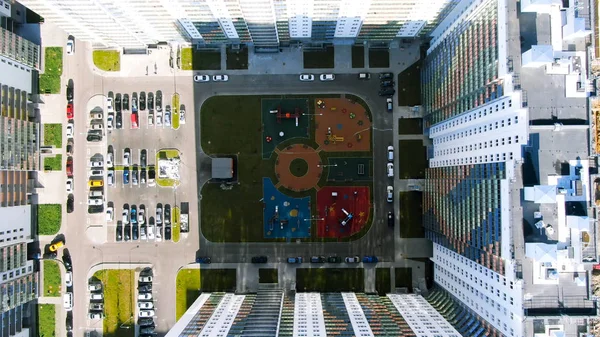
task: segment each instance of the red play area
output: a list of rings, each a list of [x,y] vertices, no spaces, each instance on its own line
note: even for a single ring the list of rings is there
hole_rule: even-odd
[[[327,186],[320,189],[317,193],[317,218],[322,218],[325,220],[317,221],[317,237],[341,238],[350,236],[360,231],[367,223],[369,217],[370,207],[370,190],[368,186],[355,186],[345,187]]]

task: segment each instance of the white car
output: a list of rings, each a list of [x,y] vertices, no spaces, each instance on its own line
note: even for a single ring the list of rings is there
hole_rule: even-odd
[[[103,129],[103,125],[100,123],[95,123],[91,124],[91,129],[94,130],[101,130]]]
[[[144,283],[151,283],[153,281],[153,277],[148,275],[149,276],[140,276],[139,278],[139,282]]]
[[[90,312],[88,316],[90,318],[88,319],[95,320],[102,319],[102,317],[103,317],[101,312]]]
[[[197,82],[209,82],[210,80],[210,76],[208,75],[194,75],[194,81]]]
[[[104,165],[102,160],[90,160],[90,166],[93,167],[103,167]]]
[[[153,317],[155,314],[154,310],[140,310],[138,316],[141,317]]]
[[[63,294],[63,301],[64,307],[66,311],[71,311],[73,307],[73,294],[70,292]]]
[[[89,176],[103,176],[103,170],[99,170],[99,169],[97,170],[93,170],[89,171]]]
[[[302,81],[314,81],[314,75],[312,74],[301,74],[299,78],[301,82]]]
[[[107,184],[108,186],[112,186],[114,183],[114,172],[113,170],[109,170],[107,173]]]
[[[153,124],[153,116],[154,115],[150,114],[148,116],[148,122],[149,126],[152,126]]]
[[[74,124],[72,123],[68,123],[66,129],[66,135],[68,139],[73,139],[74,135]]]
[[[69,38],[66,45],[66,49],[67,55],[72,55],[74,52],[74,40],[71,38]]]
[[[127,224],[129,223],[129,211],[127,209],[123,209],[122,214],[122,223],[126,225]]]
[[[228,75],[214,75],[212,79],[213,81],[218,82],[224,81],[228,81]]]
[[[142,294],[138,294],[138,300],[139,300],[145,301],[152,300],[152,294],[150,293],[140,293]]]
[[[67,193],[72,193],[74,189],[73,183],[73,179],[72,178],[68,178],[66,182],[66,189]]]
[[[164,118],[164,125],[168,127],[171,126],[171,118],[170,113],[169,111],[165,111]]]
[[[157,226],[156,228],[155,239],[156,237],[156,242],[162,242],[162,236],[161,232],[162,230],[162,226]]]
[[[153,225],[149,225],[148,227],[148,231],[147,236],[148,234],[148,240],[154,240],[155,236],[154,235],[154,227]]]
[[[321,74],[320,76],[320,80],[323,81],[333,81],[335,79],[335,75],[333,74]]]
[[[112,130],[113,128],[113,121],[114,119],[113,114],[109,114],[107,118],[107,128],[108,130]]]
[[[145,241],[147,240],[147,236],[146,231],[147,233],[147,227],[145,226],[140,226],[140,240]]]
[[[346,263],[359,263],[360,261],[360,257],[356,256],[352,257],[346,257],[345,260]]]
[[[387,147],[387,158],[389,162],[393,162],[394,158],[394,147],[391,145]]]
[[[65,285],[68,287],[72,287],[73,283],[73,276],[71,271],[67,271],[65,275]]]
[[[185,116],[185,110],[180,110],[179,113],[179,118],[180,124],[184,124],[186,123]]]
[[[102,300],[103,298],[103,294],[101,293],[91,293],[90,296],[90,300]]]
[[[92,283],[88,285],[88,290],[91,291],[98,291],[102,289],[102,284],[100,283]]]
[[[114,157],[112,152],[110,152],[107,154],[106,165],[107,167],[111,168],[113,167],[113,163]]]
[[[156,218],[155,216],[156,224],[158,225],[162,224],[162,216],[163,210],[162,212],[162,207],[157,207],[156,212]]]
[[[142,225],[145,223],[144,210],[145,209],[139,209],[138,214],[138,222],[141,226]]]
[[[92,206],[101,205],[103,204],[103,199],[101,198],[89,198],[88,201],[88,205],[94,205]]]
[[[393,202],[393,187],[391,186],[387,186],[387,202],[389,203]]]
[[[388,163],[387,166],[387,176],[391,178],[394,177],[394,167],[393,163]]]
[[[154,307],[153,302],[138,302],[138,308],[143,310],[148,309],[153,309]]]
[[[108,222],[112,222],[114,218],[114,208],[112,207],[108,207],[106,211],[106,221]]]
[[[162,115],[158,115],[157,113],[156,120],[156,126],[162,126]]]
[[[131,165],[130,160],[130,153],[126,151],[125,151],[123,155],[123,165],[125,166],[129,166]]]
[[[114,112],[113,103],[113,99],[109,97],[108,97],[106,101],[107,103],[107,112],[110,113]]]

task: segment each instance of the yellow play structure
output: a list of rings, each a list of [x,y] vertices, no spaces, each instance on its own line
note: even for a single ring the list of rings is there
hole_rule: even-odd
[[[328,136],[328,140],[333,143],[342,142],[344,141],[344,137],[337,136],[335,135],[329,134]]]

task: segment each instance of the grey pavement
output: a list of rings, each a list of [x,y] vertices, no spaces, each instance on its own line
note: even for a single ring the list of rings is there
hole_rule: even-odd
[[[331,71],[338,74],[335,81],[330,83],[317,82],[305,83],[298,81],[297,74],[302,72],[302,51],[296,48],[279,54],[255,54],[250,50],[250,69],[245,71],[227,71],[231,81],[223,83],[194,84],[190,72],[170,69],[164,66],[165,49],[146,56],[123,56],[122,61],[128,70],[112,74],[97,71],[93,65],[91,45],[76,40],[76,53],[65,57],[61,94],[48,99],[47,110],[64,111],[66,81],[72,78],[75,84],[75,150],[74,161],[76,206],[73,213],[65,215],[62,231],[66,237],[66,244],[73,257],[74,287],[74,331],[99,327],[88,322],[86,309],[88,300],[86,286],[90,272],[98,268],[123,268],[151,264],[155,274],[155,293],[157,305],[157,331],[165,332],[175,324],[175,297],[176,275],[179,269],[194,262],[197,255],[211,256],[214,263],[206,268],[222,268],[231,264],[239,271],[238,290],[252,291],[258,287],[257,269],[271,264],[256,266],[248,263],[252,255],[268,255],[279,271],[280,285],[290,290],[295,284],[295,267],[284,263],[286,256],[337,255],[378,255],[381,261],[377,266],[399,267],[404,266],[417,267],[413,275],[414,281],[423,275],[422,263],[406,258],[430,256],[430,246],[424,245],[424,240],[399,239],[397,229],[388,229],[385,215],[392,207],[385,201],[384,190],[390,181],[385,175],[386,147],[394,141],[393,128],[397,116],[386,112],[384,99],[377,96],[379,85],[378,80],[358,81],[354,73],[365,70],[347,68],[348,56],[336,55],[337,67]],[[325,92],[357,95],[364,99],[373,113],[373,138],[375,179],[373,192],[375,208],[373,226],[361,240],[343,243],[210,243],[199,232],[199,191],[208,177],[204,166],[208,159],[197,146],[200,135],[198,113],[202,103],[209,97],[216,95],[243,94],[316,94]],[[114,224],[101,223],[89,218],[84,203],[87,196],[87,159],[97,150],[106,150],[106,143],[91,146],[84,140],[88,122],[84,105],[95,95],[106,94],[110,91],[122,92],[162,90],[165,103],[169,93],[180,92],[184,100],[189,99],[187,122],[179,131],[150,129],[144,123],[144,115],[139,116],[143,127],[136,131],[111,132],[108,143],[122,145],[130,141],[132,149],[177,145],[182,153],[182,177],[185,182],[177,190],[159,189],[154,195],[147,189],[141,192],[130,187],[117,192],[107,188],[107,199],[132,198],[139,194],[144,202],[166,202],[163,198],[170,198],[172,204],[183,200],[190,201],[190,233],[183,236],[180,242],[143,243],[139,242],[114,243]],[[64,45],[68,36],[61,31],[47,32],[49,26],[43,34],[44,45]],[[146,76],[146,68],[154,62],[158,63],[157,75],[151,70]],[[391,61],[403,58],[391,51]],[[372,283],[374,273],[368,272],[367,282]],[[406,67],[415,55],[406,55]],[[402,69],[401,64],[393,67],[396,73]],[[118,216],[120,207],[115,200],[115,210]],[[124,115],[124,126],[129,124]],[[202,168],[196,171],[197,162]],[[115,152],[116,161],[120,156]]]

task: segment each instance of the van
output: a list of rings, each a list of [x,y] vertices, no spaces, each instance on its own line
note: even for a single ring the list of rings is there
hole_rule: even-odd
[[[66,311],[71,311],[73,306],[73,294],[70,292],[63,294],[63,301],[64,307]]]
[[[361,80],[366,80],[370,79],[370,73],[359,73],[358,75],[358,79]]]

